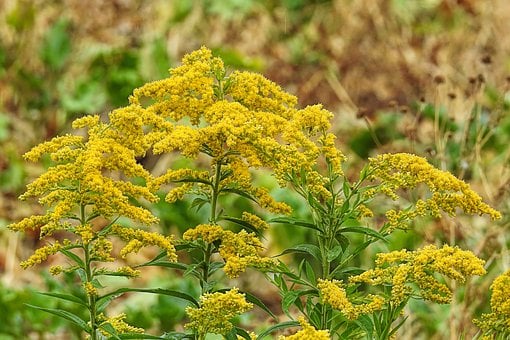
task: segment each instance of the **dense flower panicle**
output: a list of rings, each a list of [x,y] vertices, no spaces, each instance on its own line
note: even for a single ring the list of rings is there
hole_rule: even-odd
[[[151,98],[157,102],[149,107],[156,114],[171,118],[175,121],[179,121],[185,117],[189,117],[192,124],[198,125],[200,118],[205,110],[213,103],[215,78],[217,74],[224,73],[223,65],[222,61],[218,58],[213,57],[211,51],[205,48],[201,49],[191,53],[183,58],[183,63],[180,67],[170,70],[170,78],[149,83],[135,90],[130,98],[131,104],[140,104],[140,100],[144,97]]]
[[[491,286],[492,294],[490,303],[491,307],[491,313],[482,314],[481,318],[474,320],[475,324],[478,325],[483,332],[483,339],[501,339],[510,337],[510,272],[509,270],[495,279]]]
[[[250,224],[259,230],[265,230],[269,228],[269,224],[258,216],[251,213],[246,212],[242,212],[242,219]]]
[[[88,127],[88,138],[73,136],[57,137],[34,148],[25,155],[27,159],[36,160],[44,153],[50,153],[51,158],[58,159],[61,163],[53,165],[48,171],[29,184],[21,199],[40,196],[39,202],[50,207],[44,217],[32,217],[10,226],[14,230],[23,230],[29,228],[42,227],[41,236],[49,235],[59,228],[64,229],[66,219],[75,217],[79,206],[90,206],[93,212],[108,218],[120,215],[148,224],[156,222],[157,218],[149,211],[141,207],[132,205],[129,198],[142,198],[152,202],[158,199],[147,187],[134,184],[128,181],[111,178],[106,175],[120,173],[131,178],[140,178],[149,183],[153,180],[151,174],[136,162],[134,151],[120,143],[119,131],[107,124],[100,122],[98,116],[88,116],[77,120],[74,124],[75,128]],[[85,236],[84,241],[92,237],[91,233],[81,235],[77,228],[78,236]]]
[[[336,280],[325,280],[319,279],[317,287],[320,291],[322,299],[324,302],[330,305],[334,308],[342,312],[347,319],[352,320],[357,319],[360,315],[373,313],[374,311],[381,310],[385,302],[385,299],[379,296],[373,295],[368,295],[367,298],[370,302],[355,304],[349,300],[347,293],[341,282]]]
[[[122,257],[126,257],[128,253],[137,252],[143,247],[150,246],[157,246],[162,249],[166,250],[168,259],[171,261],[177,261],[177,256],[175,247],[173,243],[173,236],[165,236],[155,232],[149,232],[139,229],[135,229],[115,224],[112,227],[112,233],[118,236],[123,240],[128,242],[126,246],[120,252]]]
[[[125,322],[127,316],[123,313],[112,317],[107,317],[103,314],[98,315],[98,320],[101,324],[99,325],[110,324],[118,334],[129,333],[143,333],[145,329],[133,326],[132,326]],[[112,335],[102,330],[103,335],[107,336]]]
[[[260,256],[259,252],[264,248],[261,242],[254,233],[248,233],[244,230],[236,233],[226,230],[223,235],[221,244],[219,249],[219,253],[225,261],[225,265],[223,269],[229,278],[236,278],[249,267],[255,267],[261,269],[268,268],[271,266],[276,264],[275,260],[271,258]]]
[[[350,278],[350,283],[367,283],[373,285],[392,285],[390,304],[397,306],[408,299],[413,292],[410,285],[412,283],[416,284],[420,290],[420,294],[423,299],[441,303],[449,303],[453,294],[446,284],[439,282],[434,276],[434,272],[463,283],[469,276],[485,274],[484,261],[478,258],[471,252],[446,245],[438,249],[435,245],[430,245],[415,251],[400,250],[388,253],[377,254],[376,267],[361,274]]]
[[[94,297],[98,296],[98,291],[96,287],[94,286],[92,282],[85,282],[83,285],[85,292],[89,297]]]
[[[312,193],[327,199],[330,195],[324,185],[327,181],[315,169],[318,159],[322,154],[332,165],[334,172],[340,175],[343,156],[334,146],[334,135],[325,133],[329,128],[332,114],[319,105],[309,106],[301,110],[296,109],[297,99],[284,91],[277,85],[261,75],[248,72],[234,72],[227,77],[221,59],[213,57],[210,50],[202,48],[182,58],[182,65],[170,71],[170,76],[166,79],[147,84],[135,90],[130,99],[130,105],[110,113],[110,120],[117,130],[135,140],[143,139],[144,148],[151,146],[156,154],[178,151],[182,156],[194,159],[202,152],[211,156],[211,168],[220,162],[228,168],[232,162],[232,174],[223,179],[225,185],[235,186],[237,180],[238,186],[250,192],[257,190],[246,183],[251,181],[248,170],[252,168],[267,167],[272,169],[280,186],[287,186],[289,174],[295,171],[307,173],[306,181]],[[171,189],[166,199],[170,203],[180,199],[194,187],[187,184]],[[279,213],[289,208],[280,204],[265,204],[264,208],[270,208]],[[165,183],[168,179],[168,175],[164,175],[156,182]],[[147,105],[143,104],[145,98],[149,100]]]
[[[32,254],[27,260],[20,262],[20,266],[25,269],[31,266],[45,262],[48,257],[57,253],[66,246],[56,241],[52,244],[47,245],[35,250],[34,254]]]
[[[29,152],[25,153],[23,157],[27,160],[35,162],[39,160],[42,155],[47,154],[52,154],[65,147],[80,147],[83,143],[83,137],[67,134],[67,135],[55,137],[51,140],[40,144],[30,150]]]
[[[112,242],[103,236],[98,236],[91,245],[90,249],[90,253],[91,259],[96,261],[107,262],[111,262],[115,260],[112,256],[113,245]]]
[[[342,163],[344,162],[346,158],[340,150],[335,147],[335,142],[336,136],[330,133],[327,133],[320,138],[321,150],[322,154],[324,155],[326,159],[331,165],[333,173],[339,176],[343,176],[344,175],[342,167]]]
[[[212,243],[218,240],[221,240],[223,236],[224,230],[221,226],[217,225],[209,224],[199,224],[195,228],[191,228],[185,231],[183,235],[183,239],[189,241],[201,239],[208,243]]]
[[[235,100],[252,111],[265,111],[274,113],[286,119],[291,119],[292,111],[288,110],[295,107],[297,103],[297,98],[283,91],[281,87],[267,79],[261,75],[256,73],[236,71],[230,75],[231,85],[228,92]]]
[[[183,235],[183,239],[189,241],[201,239],[209,244],[220,240],[219,252],[220,256],[224,259],[225,263],[223,270],[229,278],[236,278],[249,267],[263,268],[267,268],[277,263],[273,259],[259,255],[264,246],[254,233],[248,233],[244,230],[237,233],[228,230],[224,230],[220,225],[202,224],[187,230]]]
[[[469,214],[488,214],[493,220],[501,217],[500,213],[483,202],[481,197],[470,188],[468,184],[449,173],[435,168],[423,158],[415,155],[403,153],[396,154],[383,154],[369,160],[370,179],[378,180],[382,183],[376,189],[394,199],[398,199],[397,189],[401,188],[406,189],[416,188],[420,183],[427,186],[432,194],[430,198],[420,201],[416,208],[405,212],[406,216],[392,216],[390,222],[395,228],[405,225],[405,219],[412,219],[418,216],[430,215],[436,217],[440,216],[441,210],[455,217],[457,207]]]
[[[301,326],[302,330],[301,330],[294,334],[289,336],[279,336],[278,340],[330,340],[330,335],[328,330],[316,330],[313,326],[308,323],[304,317],[299,317],[298,320]]]
[[[230,320],[234,317],[243,313],[253,308],[253,304],[246,301],[244,294],[240,293],[236,287],[224,293],[217,292],[215,293],[207,293],[200,297],[200,308],[187,307],[186,312],[191,321],[185,325],[186,328],[195,330],[199,334],[205,334],[210,333],[223,334],[227,333],[234,327]]]

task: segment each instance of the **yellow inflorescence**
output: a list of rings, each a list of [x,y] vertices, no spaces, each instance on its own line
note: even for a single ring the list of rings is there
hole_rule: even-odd
[[[499,339],[508,338],[510,335],[510,272],[509,270],[495,279],[491,286],[492,294],[490,303],[491,305],[491,313],[482,314],[481,318],[473,321],[482,329],[484,335],[483,339]]]
[[[191,321],[185,325],[186,328],[195,330],[199,334],[203,335],[209,333],[226,334],[234,327],[230,320],[234,317],[247,311],[254,307],[252,304],[246,301],[244,294],[238,292],[238,288],[234,288],[224,293],[217,292],[204,294],[200,299],[200,308],[187,307],[186,312]]]
[[[155,232],[148,232],[140,229],[136,229],[125,227],[118,225],[113,225],[112,229],[112,233],[118,236],[129,243],[120,251],[122,257],[125,257],[128,253],[137,252],[143,247],[150,246],[157,246],[162,249],[166,250],[168,259],[171,261],[177,261],[177,256],[175,247],[173,243],[173,236],[165,236]]]
[[[228,230],[224,230],[220,225],[202,224],[194,228],[188,230],[183,234],[183,239],[188,241],[201,239],[208,243],[220,241],[219,253],[225,261],[224,272],[231,278],[237,277],[249,267],[263,268],[267,268],[276,263],[273,259],[258,255],[263,248],[263,246],[261,242],[254,233],[248,233],[244,230],[237,233]]]
[[[52,244],[48,245],[42,247],[38,249],[26,260],[21,262],[20,266],[25,269],[31,266],[44,262],[48,257],[57,253],[65,246],[56,241]]]
[[[430,215],[439,218],[441,210],[455,217],[457,207],[469,214],[488,214],[493,220],[501,218],[501,214],[482,201],[481,197],[470,188],[468,184],[449,173],[435,168],[423,158],[415,155],[403,153],[384,154],[370,159],[369,168],[371,174],[370,179],[381,181],[376,191],[382,192],[393,199],[398,199],[397,189],[412,189],[421,184],[426,185],[432,194],[430,198],[418,201],[415,208],[405,211],[388,211],[386,215],[389,226],[388,232],[396,228],[406,228],[406,222],[418,216]],[[368,197],[376,193],[374,192],[364,194]]]
[[[254,226],[255,228],[260,230],[264,230],[269,228],[269,224],[262,219],[258,216],[247,212],[243,212],[242,215],[242,219],[247,222]]]
[[[279,336],[278,340],[330,340],[330,335],[328,330],[317,330],[311,325],[306,321],[304,317],[300,317],[298,320],[301,326],[302,330],[301,330],[294,334],[289,336]]]
[[[352,320],[357,319],[360,315],[373,313],[374,311],[381,310],[385,302],[385,299],[381,297],[373,295],[368,295],[369,302],[365,303],[357,304],[352,303],[347,297],[347,293],[342,283],[336,280],[324,280],[320,279],[317,286],[321,293],[322,300],[344,314],[347,319]]]
[[[416,251],[401,250],[377,255],[376,268],[350,278],[350,283],[367,283],[373,285],[392,285],[390,304],[397,306],[408,299],[413,292],[409,284],[413,283],[417,285],[420,290],[420,294],[423,299],[441,303],[449,303],[453,294],[449,287],[435,278],[434,272],[463,283],[468,276],[485,275],[484,261],[476,257],[472,252],[463,250],[459,248],[446,245],[439,249],[432,244]]]
[[[110,324],[115,330],[118,334],[129,333],[143,333],[145,329],[141,328],[132,326],[125,322],[126,316],[124,313],[118,315],[113,317],[107,317],[102,314],[98,315],[98,321],[101,322],[101,325],[106,324]],[[101,332],[106,336],[108,336],[112,334],[110,334],[104,331]]]

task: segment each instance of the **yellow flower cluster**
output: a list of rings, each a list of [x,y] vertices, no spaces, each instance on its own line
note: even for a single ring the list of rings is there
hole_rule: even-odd
[[[221,240],[223,236],[224,230],[221,226],[217,225],[207,224],[199,224],[195,228],[191,228],[185,231],[183,235],[183,239],[189,241],[201,239],[208,243],[212,243],[218,240]]]
[[[376,268],[368,270],[361,274],[350,278],[350,283],[367,283],[371,285],[388,285],[392,286],[390,303],[396,307],[407,300],[413,292],[410,284],[414,282],[420,290],[420,294],[423,299],[441,303],[449,303],[452,295],[450,288],[445,284],[438,281],[433,275],[437,273],[457,281],[464,282],[468,276],[485,275],[484,261],[476,257],[472,252],[445,245],[441,249],[431,244],[421,249],[413,251],[402,250],[378,254],[376,260]]]
[[[492,294],[490,303],[491,305],[491,313],[482,314],[481,318],[473,321],[477,324],[483,332],[484,336],[483,339],[501,339],[510,337],[510,272],[509,270],[495,279],[491,286]]]
[[[98,292],[96,287],[94,286],[92,282],[86,282],[82,285],[84,286],[85,293],[86,291],[87,296],[92,297],[98,296]]]
[[[184,327],[195,330],[198,334],[203,335],[209,333],[226,334],[234,327],[230,320],[234,317],[243,313],[253,308],[253,304],[246,301],[244,294],[240,293],[236,287],[224,293],[219,292],[213,293],[207,293],[200,297],[200,308],[187,307],[186,312],[190,320]]]
[[[114,258],[110,255],[112,254],[113,246],[112,242],[106,238],[101,236],[94,240],[90,247],[90,254],[91,258],[95,261],[110,262],[114,261]]]
[[[385,302],[385,299],[379,296],[373,295],[368,295],[367,298],[370,302],[355,304],[349,300],[347,293],[342,283],[336,280],[325,280],[319,279],[317,286],[320,291],[323,302],[330,305],[334,308],[342,312],[347,319],[352,320],[357,319],[360,315],[373,313],[374,311],[381,310]]]
[[[225,265],[223,269],[229,278],[235,278],[245,271],[248,266],[255,267],[260,269],[267,268],[276,263],[274,259],[260,256],[259,253],[263,246],[261,242],[254,233],[248,233],[244,230],[236,233],[226,230],[223,235],[221,244],[219,249],[219,253],[225,261]]]
[[[157,246],[162,249],[166,250],[169,261],[177,262],[177,256],[175,247],[173,243],[173,236],[165,236],[155,232],[149,232],[139,229],[135,229],[115,224],[112,227],[112,233],[118,236],[123,240],[128,242],[124,248],[120,252],[121,257],[125,258],[128,253],[137,252],[143,247],[150,246]]]
[[[65,242],[64,245],[56,241],[53,244],[47,245],[35,250],[34,254],[32,254],[27,260],[20,262],[20,266],[25,269],[31,266],[44,262],[48,257],[57,253],[67,245],[68,245],[68,242]]]
[[[130,105],[110,113],[110,122],[115,128],[123,145],[127,145],[138,154],[151,147],[156,154],[178,151],[182,156],[195,159],[201,151],[211,156],[210,169],[220,163],[224,167],[232,169],[232,173],[222,179],[222,188],[237,186],[250,194],[261,194],[260,200],[263,207],[279,213],[290,211],[289,206],[274,201],[251,186],[249,168],[267,167],[272,169],[280,185],[285,186],[292,172],[306,174],[304,181],[312,193],[324,198],[331,196],[324,186],[326,181],[316,169],[317,160],[323,155],[338,175],[342,174],[341,164],[345,157],[334,147],[335,135],[325,133],[329,128],[332,114],[319,105],[309,106],[303,109],[296,109],[297,99],[284,91],[276,84],[258,74],[247,72],[234,72],[227,77],[222,61],[212,55],[211,51],[204,47],[184,57],[181,66],[171,70],[169,78],[149,83],[135,90],[130,98]],[[170,203],[180,199],[194,187],[193,183],[186,182],[180,186],[173,188],[167,195],[166,200]],[[155,186],[175,180],[178,173],[171,171],[156,180]],[[135,145],[123,140],[121,136],[129,136]],[[207,171],[198,175],[206,180]]]
[[[298,321],[303,329],[294,334],[289,336],[279,336],[278,340],[330,340],[330,335],[328,330],[317,330],[306,321],[304,317],[299,317]]]
[[[219,240],[220,241],[219,252],[220,256],[224,259],[225,263],[223,270],[229,278],[236,278],[249,267],[263,268],[267,268],[276,263],[273,259],[260,256],[259,252],[264,248],[261,242],[254,233],[248,233],[244,230],[237,233],[228,230],[224,230],[220,225],[202,224],[194,228],[188,229],[183,235],[183,239],[189,241],[201,239],[208,243],[212,243]]]
[[[256,229],[261,230],[265,230],[269,228],[269,224],[258,216],[251,213],[246,212],[242,212],[242,220],[243,220],[254,226]]]
[[[113,317],[107,317],[102,314],[98,315],[98,321],[101,322],[100,325],[109,324],[113,327],[118,334],[129,333],[143,333],[145,329],[141,328],[132,326],[125,322],[126,316],[124,313],[118,315]],[[103,335],[107,336],[112,335],[102,330]]]
[[[389,223],[394,227],[400,227],[405,224],[405,220],[409,220],[419,216],[429,215],[439,217],[441,210],[455,217],[457,207],[469,214],[487,214],[493,219],[499,219],[501,214],[483,202],[481,197],[470,188],[468,184],[449,173],[435,168],[423,158],[415,155],[403,153],[396,154],[383,154],[369,160],[370,179],[381,181],[376,190],[394,199],[398,199],[397,189],[412,189],[422,184],[426,185],[432,194],[430,198],[418,202],[415,209],[399,213],[393,212],[388,216]]]

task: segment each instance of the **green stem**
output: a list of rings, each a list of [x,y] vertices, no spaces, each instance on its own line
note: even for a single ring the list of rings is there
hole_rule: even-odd
[[[97,321],[96,300],[96,296],[92,294],[88,295],[90,321],[91,325],[91,340],[97,340]],[[91,267],[90,250],[88,245],[84,246],[85,258],[85,266],[86,282],[92,284],[93,276]]]
[[[91,327],[91,340],[97,340],[97,321],[96,300],[96,296],[92,294],[88,294],[88,305],[89,315]],[[89,244],[83,245],[83,246],[83,248],[85,261],[84,262],[85,266],[84,270],[85,270],[86,283],[92,284],[93,279],[94,275],[92,271],[91,264],[92,260],[91,260]],[[80,207],[80,218],[82,226],[87,223],[87,221],[85,209],[85,205],[81,204]]]
[[[211,199],[211,203],[210,224],[217,224],[217,210],[218,198],[220,189],[221,173],[221,164],[222,160],[221,159],[216,162],[214,181],[212,187],[213,190]],[[211,257],[213,253],[213,244],[208,244],[206,250],[205,248],[204,257],[203,276],[201,284],[202,290],[202,294],[207,293],[210,289],[207,284],[209,279],[210,269]]]

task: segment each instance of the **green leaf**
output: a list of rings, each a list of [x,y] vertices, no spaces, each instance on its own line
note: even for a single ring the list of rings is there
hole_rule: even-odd
[[[258,203],[256,199],[248,193],[242,190],[234,188],[224,188],[220,190],[220,193],[225,192],[229,193],[233,193],[245,198],[246,198],[256,203]]]
[[[123,339],[183,339],[187,338],[192,339],[191,335],[187,334],[189,335],[183,334],[185,335],[180,337],[172,336],[174,337],[156,336],[147,334],[133,333],[123,333],[125,334],[118,335],[118,337],[116,338]]]
[[[319,248],[315,245],[311,244],[300,244],[293,247],[289,248],[285,250],[280,254],[275,256],[278,257],[286,254],[295,253],[301,253],[308,254],[315,258],[316,260],[320,262],[321,257],[321,253]]]
[[[85,265],[82,259],[77,255],[68,250],[64,249],[62,249],[59,251],[75,262],[79,267],[84,268],[85,266]]]
[[[241,292],[244,294],[247,301],[259,307],[270,315],[273,319],[277,319],[276,315],[274,314],[273,313],[258,297],[248,292],[244,291]]]
[[[376,231],[372,229],[367,227],[357,226],[354,226],[350,227],[346,227],[342,228],[337,232],[342,233],[344,233],[351,232],[364,234],[368,236],[372,236],[373,237],[381,240],[385,242],[388,242],[386,238],[383,235]]]
[[[298,220],[292,218],[284,217],[278,217],[269,220],[268,223],[278,223],[294,225],[311,229],[318,231],[322,234],[322,230],[312,223],[307,222]]]
[[[285,314],[289,316],[290,316],[289,312],[289,308],[294,304],[295,300],[299,298],[299,295],[297,291],[293,290],[289,290],[283,294],[282,301],[282,309]]]
[[[85,306],[87,306],[86,302],[82,299],[76,296],[67,294],[60,293],[44,292],[39,292],[39,294],[54,297],[68,301],[79,304]]]
[[[316,284],[316,278],[315,273],[312,267],[308,261],[306,261],[305,266],[305,271],[308,281],[314,285]]]
[[[338,258],[342,252],[343,249],[341,245],[337,245],[331,249],[327,249],[326,256],[327,261],[330,262],[331,262]]]
[[[192,202],[190,206],[190,209],[197,207],[196,208],[197,213],[205,204],[209,203],[209,200],[200,197],[196,197]]]
[[[110,335],[111,335],[113,339],[117,339],[118,340],[120,339],[117,332],[113,326],[109,323],[103,323],[98,327],[104,330]]]
[[[279,323],[273,326],[272,326],[261,333],[257,336],[257,340],[261,340],[273,332],[283,329],[293,327],[299,326],[299,322],[295,321],[288,321],[280,323]]]
[[[197,307],[199,307],[197,300],[190,295],[179,291],[159,288],[152,289],[148,288],[121,288],[114,291],[104,295],[97,298],[97,301],[100,301],[113,295],[119,296],[125,293],[130,292],[134,292],[149,293],[161,295],[167,295],[175,297],[189,301]]]
[[[246,331],[245,330],[238,327],[235,327],[236,335],[239,335],[243,337],[244,339],[251,340],[250,334]]]
[[[46,308],[28,304],[26,304],[26,306],[39,310],[52,314],[53,314],[62,318],[66,319],[79,327],[83,330],[88,333],[92,332],[91,331],[87,323],[79,317],[74,314],[64,310],[51,308]]]
[[[358,319],[354,321],[358,326],[364,330],[368,339],[372,339],[373,337],[374,324],[372,322],[371,318],[367,315],[361,315]]]
[[[251,224],[241,219],[229,216],[220,216],[222,217],[218,220],[224,220],[229,221],[235,223],[256,234],[256,235],[260,235],[261,233],[261,231]]]
[[[349,183],[346,181],[344,181],[342,185],[343,193],[344,193],[344,197],[348,198],[349,197],[351,193],[351,189]]]

